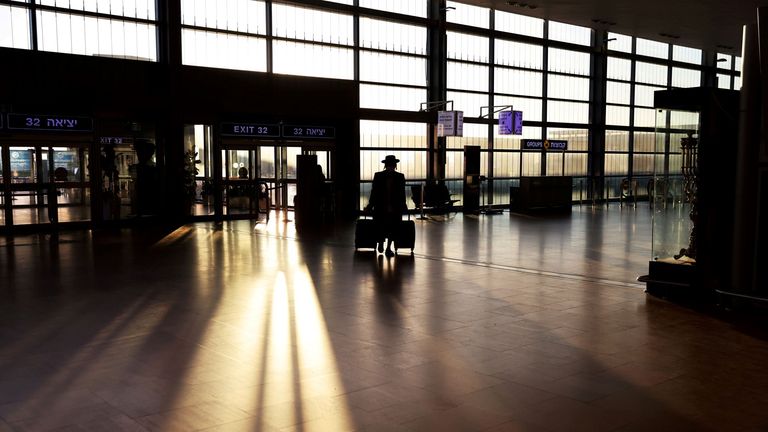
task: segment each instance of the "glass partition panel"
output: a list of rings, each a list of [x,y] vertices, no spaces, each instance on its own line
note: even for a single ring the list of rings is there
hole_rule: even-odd
[[[653,164],[653,184],[649,187],[652,197],[653,220],[652,229],[652,256],[654,260],[676,264],[686,265],[696,261],[686,257],[685,253],[692,243],[692,211],[695,203],[698,168],[698,124],[693,125],[687,122],[685,136],[677,140],[681,142],[679,154],[669,154],[664,151],[670,146],[671,135],[681,136],[681,132],[677,130],[672,135],[667,127],[667,118],[686,119],[698,119],[698,113],[658,109],[656,113],[656,151],[652,161],[635,161],[644,171],[648,169],[647,164]]]

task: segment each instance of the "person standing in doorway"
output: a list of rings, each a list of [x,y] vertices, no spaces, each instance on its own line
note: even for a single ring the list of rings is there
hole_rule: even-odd
[[[378,253],[385,253],[389,257],[394,256],[392,249],[392,243],[402,217],[403,212],[407,210],[405,195],[405,178],[403,174],[396,171],[397,165],[400,161],[393,155],[387,155],[383,161],[385,170],[375,173],[369,202],[365,210],[373,213],[374,224],[376,225],[378,237]],[[384,240],[387,240],[386,253],[384,249]]]

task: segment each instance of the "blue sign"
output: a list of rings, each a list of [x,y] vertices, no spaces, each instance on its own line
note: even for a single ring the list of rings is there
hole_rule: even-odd
[[[8,129],[15,130],[26,130],[59,131],[90,132],[93,128],[93,123],[92,118],[88,117],[66,116],[40,115],[34,114],[8,114]]]
[[[282,134],[284,138],[289,138],[330,139],[335,138],[335,128],[331,127],[305,126],[287,125],[283,125],[282,130]]]
[[[523,111],[512,111],[513,115],[512,124],[513,135],[522,135],[523,125]]]
[[[272,124],[233,123],[223,123],[221,126],[221,135],[228,136],[258,137],[273,138],[280,138],[280,129],[278,125]]]
[[[30,150],[12,150],[10,153],[10,160],[11,170],[14,174],[19,175],[23,177],[27,177],[30,175],[32,166],[32,155]]]
[[[502,111],[499,115],[499,135],[522,135],[523,119],[523,111]]]

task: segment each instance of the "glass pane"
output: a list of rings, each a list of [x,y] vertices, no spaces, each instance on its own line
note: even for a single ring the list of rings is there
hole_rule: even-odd
[[[22,49],[31,49],[30,30],[30,13],[28,9],[23,7],[14,7],[6,5],[0,5],[0,47],[6,47]]]
[[[668,67],[663,65],[640,62],[636,62],[636,76],[635,78],[637,82],[666,86],[668,81],[667,75]]]
[[[548,48],[548,71],[567,73],[588,76],[590,73],[590,53],[572,51],[555,48]]]
[[[409,88],[389,86],[381,86],[362,84],[360,86],[360,108],[397,110],[406,111],[419,111],[421,103],[427,101],[427,94],[426,89]]]
[[[360,20],[360,46],[364,48],[368,48],[409,53],[422,55],[426,55],[426,29],[423,27],[361,17]]]
[[[542,119],[543,104],[541,99],[507,96],[500,95],[494,97],[494,105],[498,106],[509,105],[513,106],[514,110],[523,111],[523,118],[524,122],[529,121],[541,121]],[[499,114],[495,113],[493,118],[498,119]]]
[[[589,122],[589,104],[587,103],[556,101],[547,101],[547,121],[553,122],[576,123],[581,123],[585,124]]]
[[[606,102],[611,103],[630,105],[630,99],[631,87],[629,83],[624,83],[612,81],[607,81],[606,97]]]
[[[697,70],[688,69],[673,67],[672,70],[672,86],[682,88],[701,87],[701,71]]]
[[[453,62],[449,61],[447,65],[447,85],[449,89],[454,89],[487,92],[489,88],[489,68],[486,66],[464,63]]]
[[[427,144],[427,125],[423,123],[365,120],[364,120],[360,120],[360,142],[361,147],[390,148],[426,148]]]
[[[359,6],[361,7],[398,13],[426,18],[427,14],[427,0],[359,0]]]
[[[605,150],[609,152],[627,152],[629,149],[629,132],[627,131],[607,130],[605,134]]]
[[[464,123],[463,136],[461,137],[446,137],[446,143],[447,147],[453,149],[463,149],[465,145],[474,145],[479,146],[484,149],[488,149],[489,133],[489,126],[486,124],[480,124]]]
[[[407,56],[378,52],[360,51],[360,77],[361,81],[367,81],[407,85],[426,86],[426,70],[427,68],[426,59],[421,57]]]
[[[663,59],[669,59],[669,44],[645,39],[637,38],[636,41],[636,54],[660,58]]]
[[[37,11],[38,22],[37,35],[40,50],[73,54],[100,56],[149,61],[157,61],[157,33],[155,25],[111,19],[89,17],[81,15],[43,11]]]
[[[664,87],[655,87],[639,85],[635,85],[635,105],[649,107],[653,107],[654,103],[654,92],[660,90],[664,90]]]
[[[452,8],[448,14],[447,12],[447,21],[450,22],[471,26],[485,28],[489,28],[490,9],[466,4],[453,1],[447,1],[447,8]]]
[[[494,178],[503,177],[520,177],[520,152],[494,152],[493,174]]]
[[[717,77],[717,84],[718,88],[725,89],[731,89],[731,76],[726,74],[719,74],[718,72]]]
[[[559,128],[547,128],[547,139],[562,140],[568,140],[568,151],[587,151],[589,147],[589,133],[587,129]]]
[[[608,57],[607,68],[607,78],[612,79],[627,81],[631,81],[631,72],[632,64],[631,60],[626,59],[622,59],[614,57]]]
[[[655,151],[656,141],[656,134],[652,132],[635,132],[634,135],[633,152],[641,152],[650,153]]]
[[[36,186],[43,183],[47,170],[47,153],[44,163],[39,165],[46,171],[40,172],[38,168],[38,155],[34,147],[10,147],[10,171],[12,187],[12,208],[14,224],[19,225],[42,223],[48,221],[45,192]]]
[[[655,109],[635,108],[634,113],[634,125],[637,127],[653,127],[656,125],[655,120]]]
[[[427,165],[427,154],[426,150],[391,150],[365,150],[361,151],[360,160],[360,179],[363,181],[371,181],[375,173],[383,169],[383,164],[380,162],[389,154],[395,154],[397,158],[401,161],[397,166],[398,171],[404,174],[407,181],[414,181],[426,179]]]
[[[606,153],[604,161],[605,163],[605,175],[610,175],[625,176],[628,172],[628,154],[620,153]]]
[[[39,0],[40,4],[76,10],[95,12],[105,14],[152,20],[156,19],[156,12],[157,8],[155,0],[88,0],[84,1],[68,0]]]
[[[588,46],[591,45],[592,31],[590,28],[567,24],[554,21],[549,21],[549,39],[554,40],[571,43]]]
[[[548,89],[547,96],[551,98],[566,99],[588,101],[590,96],[590,82],[588,78],[583,78],[568,76],[553,74],[548,75]]]
[[[613,126],[629,126],[630,114],[630,107],[624,106],[606,105],[606,124]]]
[[[58,208],[58,220],[62,222],[81,221],[90,220],[91,213],[90,204],[90,188],[82,181],[88,181],[87,172],[84,168],[84,159],[87,155],[76,147],[53,147],[53,179],[56,184],[56,197]]]
[[[273,179],[276,177],[275,160],[275,148],[271,146],[263,146],[259,148],[259,177],[263,179]]]
[[[537,176],[541,175],[541,152],[535,151],[537,152],[522,152],[522,176]]]
[[[523,134],[519,136],[511,135],[499,135],[497,126],[493,126],[494,140],[494,149],[510,149],[519,150],[521,147],[520,139],[542,139],[542,127],[525,126],[523,129]]]
[[[543,86],[542,73],[538,72],[511,69],[495,67],[494,87],[496,92],[503,93],[527,96],[541,96],[543,92]]]
[[[479,62],[487,63],[489,60],[489,38],[454,32],[447,32],[447,55],[449,59],[455,59]]]
[[[272,8],[273,36],[309,41],[349,45],[354,45],[353,26],[353,17],[349,15],[323,11],[302,7],[293,6],[279,3],[273,3]]]
[[[522,67],[532,69],[543,69],[543,46],[498,39],[495,42],[495,63],[500,65]]]
[[[716,64],[717,68],[722,69],[731,70],[732,66],[732,62],[733,56],[726,54],[720,53],[716,53]]]
[[[609,32],[607,37],[606,44],[608,50],[630,53],[632,52],[632,37],[626,35],[615,33]]]
[[[248,0],[181,0],[182,24],[192,26],[234,31],[253,34],[266,35],[266,7],[264,1]]]
[[[479,117],[481,114],[481,107],[488,107],[489,105],[489,94],[451,91],[447,91],[447,100],[455,102],[453,105],[455,110],[464,112],[464,117]],[[482,114],[487,115],[488,109],[484,108]]]
[[[273,42],[274,50],[273,56],[275,73],[328,78],[347,79],[353,79],[354,75],[353,66],[353,49],[305,43],[278,40]]]
[[[182,63],[188,65],[265,72],[267,67],[266,56],[266,39],[241,35],[186,29],[182,29]]]
[[[539,38],[543,38],[543,28],[544,20],[537,18],[496,10],[494,24],[496,30]]]
[[[673,47],[673,60],[682,62],[695,64],[700,65],[702,62],[702,50],[698,49],[675,45]]]

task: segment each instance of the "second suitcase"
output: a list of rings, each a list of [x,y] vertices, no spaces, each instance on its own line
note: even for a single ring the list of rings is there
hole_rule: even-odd
[[[376,248],[377,242],[377,234],[376,227],[372,219],[360,219],[356,222],[355,231],[355,249],[364,248]]]
[[[411,249],[411,253],[413,253],[415,242],[415,225],[414,221],[409,219],[407,220],[401,221],[399,225],[399,229],[397,231],[395,241],[395,250],[401,249]]]

